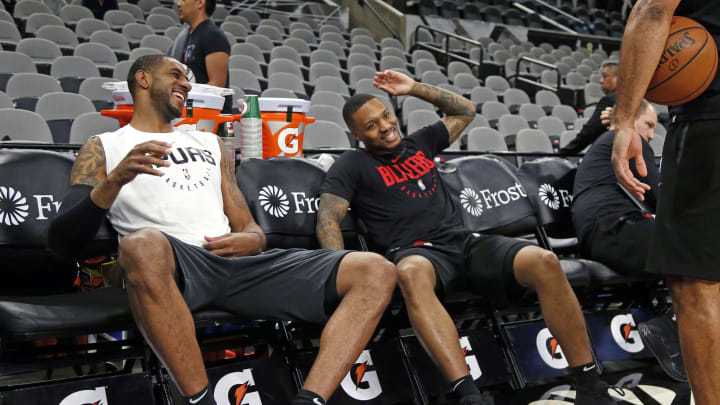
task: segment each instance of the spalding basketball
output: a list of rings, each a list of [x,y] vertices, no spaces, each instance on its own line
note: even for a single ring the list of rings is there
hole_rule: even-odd
[[[668,105],[677,105],[687,103],[702,94],[712,82],[716,73],[718,61],[718,52],[714,39],[703,26],[690,18],[676,16],[672,19],[669,36],[662,55],[648,88],[646,98],[654,103]]]

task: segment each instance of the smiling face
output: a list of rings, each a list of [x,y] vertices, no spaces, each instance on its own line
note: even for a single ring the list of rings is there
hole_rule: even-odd
[[[191,86],[187,79],[185,66],[174,59],[166,57],[150,74],[152,79],[149,87],[151,104],[156,108],[161,115],[169,121],[180,117]]]
[[[352,116],[352,120],[348,123],[355,139],[364,143],[366,149],[371,152],[386,153],[394,149],[400,144],[401,140],[397,119],[392,112],[387,109],[380,99],[374,98],[369,100],[356,111]]]

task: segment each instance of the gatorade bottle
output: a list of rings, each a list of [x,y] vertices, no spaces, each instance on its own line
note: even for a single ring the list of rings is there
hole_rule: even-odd
[[[232,163],[234,167],[235,161],[236,141],[232,123],[232,122],[220,123],[216,133],[221,139],[225,147],[229,153],[232,158]]]
[[[262,121],[259,108],[258,95],[247,95],[242,110],[242,117],[239,124],[239,136],[241,155],[241,161],[244,162],[252,158],[263,159],[262,130]]]

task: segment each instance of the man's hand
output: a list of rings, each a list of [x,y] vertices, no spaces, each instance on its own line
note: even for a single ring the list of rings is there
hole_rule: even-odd
[[[166,167],[170,166],[169,161],[161,159],[165,156],[169,155],[171,152],[169,143],[152,140],[137,145],[124,157],[108,176],[108,180],[122,186],[130,182],[138,175],[143,173],[158,176],[163,176],[163,172],[151,166]]]
[[[611,120],[611,116],[613,108],[614,107],[607,107],[601,112],[600,116],[601,122],[603,126],[611,130],[612,129],[611,124],[612,124]]]
[[[261,252],[262,241],[259,234],[252,232],[238,232],[234,233],[230,233],[216,237],[204,236],[207,243],[203,244],[203,248],[209,252],[216,255],[226,257],[239,257],[255,255]]]
[[[642,153],[642,143],[640,135],[635,131],[633,127],[625,125],[616,129],[613,145],[612,159],[612,163],[617,179],[625,188],[639,199],[644,201],[644,191],[650,190],[650,186],[639,181],[634,175],[630,169],[629,160],[634,158],[638,174],[642,177],[647,177],[647,168]]]
[[[384,71],[386,72],[378,72],[375,74],[373,83],[375,87],[385,91],[391,95],[396,96],[409,94],[415,84],[415,80],[402,73],[389,70]]]

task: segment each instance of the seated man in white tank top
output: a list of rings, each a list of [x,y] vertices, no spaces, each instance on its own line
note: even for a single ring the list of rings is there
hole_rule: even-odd
[[[171,120],[180,116],[190,88],[184,65],[169,57],[152,55],[140,58],[133,63],[128,75],[128,85],[134,100],[134,114],[130,123],[116,131],[90,138],[80,151],[71,174],[71,188],[49,233],[49,247],[69,258],[92,237],[106,216],[120,236],[119,259],[127,285],[130,304],[136,322],[153,349],[167,367],[189,404],[215,404],[197,341],[191,311],[210,305],[254,319],[283,319],[327,323],[322,335],[320,351],[294,404],[324,404],[367,343],[391,297],[396,281],[395,267],[379,255],[361,252],[289,249],[264,251],[266,243],[264,232],[255,222],[237,185],[230,154],[225,153],[223,145],[214,134],[173,128]]]

